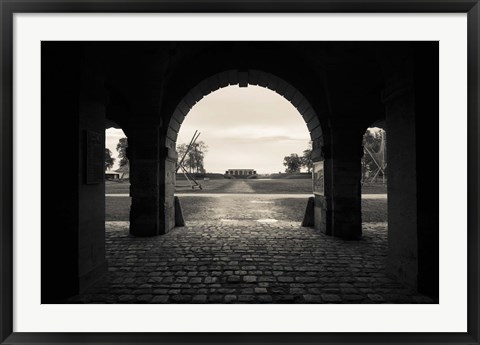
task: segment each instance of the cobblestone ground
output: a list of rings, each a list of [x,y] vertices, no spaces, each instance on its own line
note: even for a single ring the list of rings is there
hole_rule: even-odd
[[[418,294],[388,278],[384,275],[387,244],[387,234],[386,223],[365,223],[363,240],[357,241],[346,241],[323,234],[310,228],[300,227],[297,222],[278,221],[273,223],[248,220],[218,220],[214,221],[189,221],[188,226],[176,229],[165,235],[152,238],[131,237],[128,233],[128,222],[106,222],[107,254],[109,269],[107,277],[85,293],[68,301],[70,303],[437,303],[426,297]]]

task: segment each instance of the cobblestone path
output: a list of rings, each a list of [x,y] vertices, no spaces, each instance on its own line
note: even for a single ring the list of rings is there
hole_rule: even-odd
[[[323,234],[311,228],[300,227],[297,222],[280,221],[272,223],[249,220],[225,220],[221,221],[190,221],[186,227],[175,229],[166,235],[150,238],[131,237],[128,233],[128,222],[106,222],[107,255],[109,270],[107,277],[84,294],[71,299],[68,303],[435,303],[437,302],[418,294],[388,278],[384,275],[387,244],[387,234],[386,223],[365,223],[363,240],[357,241],[346,241]]]

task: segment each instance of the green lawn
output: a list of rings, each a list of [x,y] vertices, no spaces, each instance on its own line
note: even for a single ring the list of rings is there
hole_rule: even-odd
[[[131,203],[131,199],[128,197],[112,197],[106,196],[105,201],[105,221],[129,221],[129,212]]]
[[[261,217],[261,212],[267,209],[270,213],[270,217],[281,220],[302,221],[307,201],[303,199],[281,198],[275,200],[273,205],[269,204],[255,204],[256,212],[254,215]],[[216,205],[215,203],[216,199],[212,197],[180,197],[184,216],[186,220],[218,218],[223,217],[227,214],[228,208],[224,212],[218,213],[212,206]],[[370,199],[368,200],[362,200],[362,218],[363,222],[387,222],[387,199]],[[106,221],[128,221],[129,217],[130,201],[130,197],[106,197]],[[228,199],[224,199],[227,206],[235,210],[235,204],[228,205]]]
[[[388,220],[387,199],[366,199],[368,200],[362,199],[362,221],[366,223],[367,222],[387,222]]]
[[[177,186],[176,193],[238,193],[243,191],[237,188],[233,188],[235,185],[246,186],[244,192],[268,194],[308,194],[312,193],[312,183],[310,179],[239,179],[235,180],[227,179],[219,179],[203,180],[197,180],[202,186],[202,190],[197,189],[193,190],[187,180],[177,180]],[[129,183],[106,181],[106,194],[129,194]],[[386,186],[379,183],[372,183],[362,185],[362,194],[382,194],[387,193]]]
[[[362,185],[362,194],[386,194],[387,192],[387,184],[377,183],[366,183]]]
[[[177,193],[180,197],[185,219],[219,219],[227,217],[238,212],[242,212],[248,217],[259,218],[263,215],[280,220],[302,221],[307,203],[307,198],[296,199],[285,197],[273,199],[268,202],[260,201],[256,203],[250,199],[255,198],[255,194],[312,194],[311,179],[305,179],[213,179],[198,181],[202,184],[203,190],[192,190],[187,181],[177,181]],[[362,218],[364,222],[382,222],[387,221],[387,199],[370,199],[362,201]],[[129,220],[130,197],[110,197],[106,196],[106,221],[116,221]],[[221,202],[216,197],[196,197],[182,196],[182,193],[218,193],[222,194],[239,193],[250,193],[247,199],[234,199],[223,196]],[[129,194],[129,183],[106,181],[106,194]],[[386,186],[378,184],[363,185],[362,192],[368,194],[386,193]]]
[[[128,182],[120,182],[106,181],[105,184],[105,190],[106,194],[129,194],[130,183]]]
[[[176,193],[251,193],[274,194],[305,194],[312,193],[312,184],[311,180],[303,179],[273,179],[269,180],[265,179],[226,179],[222,180],[198,180],[202,187],[202,191],[198,189],[192,190],[188,181],[177,181]]]

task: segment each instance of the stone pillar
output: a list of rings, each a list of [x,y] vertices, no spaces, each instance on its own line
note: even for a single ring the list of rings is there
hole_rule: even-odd
[[[313,209],[314,213],[314,228],[329,235],[331,234],[331,229],[328,225],[329,200],[330,192],[327,187],[329,175],[325,172],[328,167],[325,158],[325,147],[320,139],[318,139],[313,141],[312,146],[312,154],[311,156],[313,164],[312,169],[313,189],[314,195],[313,199],[314,207]],[[317,177],[315,174],[318,168],[317,166],[323,167],[323,185],[318,185]]]
[[[327,165],[330,171],[331,187],[332,216],[331,231],[331,235],[339,237],[349,240],[359,239],[362,233],[361,206],[361,157],[363,153],[362,146],[362,134],[360,128],[350,127],[341,127],[340,126],[332,128],[332,139],[331,156],[330,161]]]
[[[78,249],[79,293],[91,286],[103,276],[107,270],[105,243],[105,170],[104,166],[105,136],[106,92],[104,88],[101,71],[95,70],[95,62],[87,63],[88,60],[98,61],[95,53],[86,51],[85,56],[85,63],[89,66],[82,69],[82,89],[80,93],[79,112],[79,163],[80,177],[78,191],[79,208],[78,213]],[[94,168],[96,174],[91,174]]]
[[[130,213],[130,234],[137,236],[155,236],[161,233],[160,219],[159,194],[159,160],[158,137],[159,132],[158,125],[154,120],[146,120],[138,119],[135,123],[129,130],[129,139],[128,155],[130,166],[130,195],[132,199]]]
[[[387,271],[398,279],[415,287],[418,269],[417,264],[418,258],[417,251],[417,196],[416,163],[417,159],[415,143],[415,119],[413,90],[404,88],[402,93],[391,93],[385,94],[386,114],[386,122],[388,137],[387,145],[388,159],[388,212],[389,224],[388,235],[389,247],[387,267]]]
[[[383,95],[386,111],[388,166],[388,190],[389,248],[387,264],[388,274],[428,295],[438,296],[439,240],[439,190],[438,183],[439,179],[438,142],[439,137],[438,88],[438,44],[433,42],[429,45],[423,44],[419,46],[412,45],[412,54],[405,64],[405,70],[400,77],[394,75],[389,81]]]
[[[418,277],[417,282],[419,292],[435,297],[439,297],[439,75],[438,42],[431,42],[415,47],[414,54],[415,64],[414,68],[415,82],[416,139],[417,159],[417,197],[418,231],[417,235],[418,241]]]
[[[161,225],[159,230],[161,235],[167,233],[175,227],[175,200],[174,196],[175,188],[175,172],[177,157],[175,146],[175,142],[169,138],[162,137],[160,144],[161,147],[159,161],[159,201]]]

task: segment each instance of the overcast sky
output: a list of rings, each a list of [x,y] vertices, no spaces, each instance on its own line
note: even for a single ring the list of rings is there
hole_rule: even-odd
[[[201,132],[198,140],[204,141],[208,147],[208,151],[205,156],[205,167],[208,172],[224,173],[228,169],[253,169],[260,173],[273,173],[286,170],[282,163],[284,156],[294,153],[301,155],[308,146],[310,138],[305,122],[298,112],[286,99],[272,91],[262,87],[250,86],[243,88],[236,86],[231,86],[216,91],[207,96],[194,106],[183,123],[176,144],[188,143],[196,130]],[[124,136],[122,130],[110,129],[106,131],[106,145],[116,157],[117,153],[115,149],[119,139]]]

